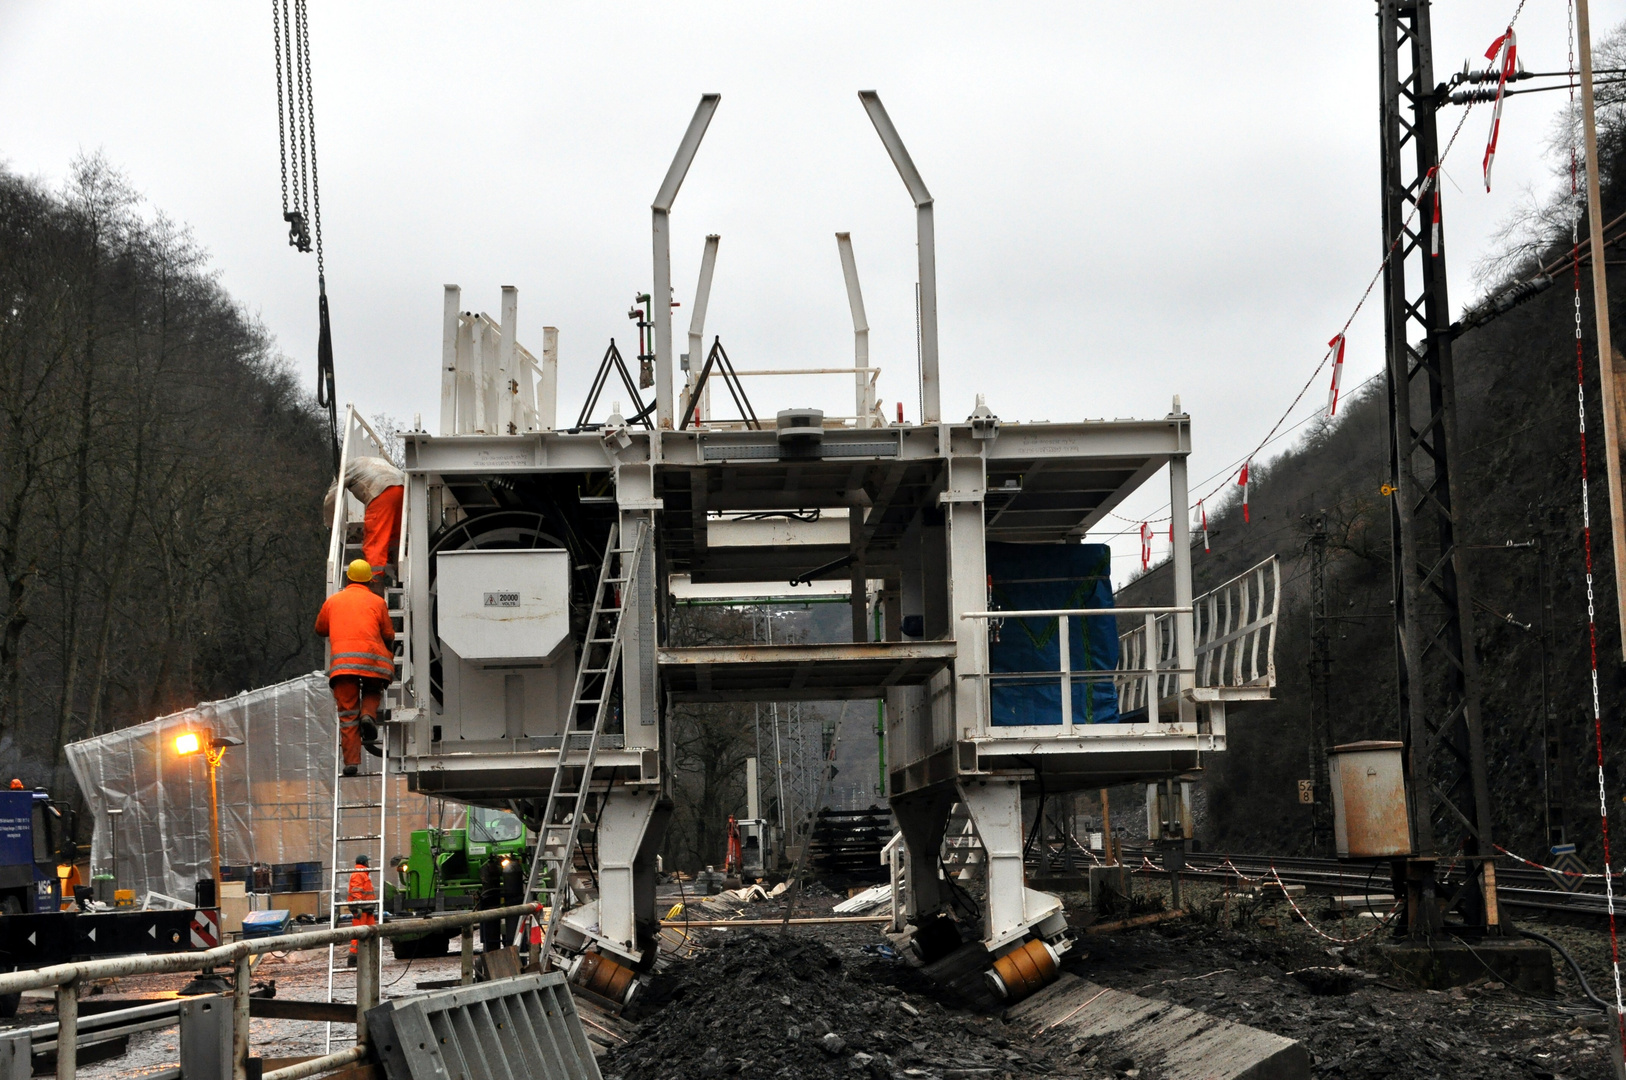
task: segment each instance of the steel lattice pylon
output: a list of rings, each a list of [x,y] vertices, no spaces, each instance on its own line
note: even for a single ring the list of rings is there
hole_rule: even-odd
[[[1379,0],[1382,130],[1381,167],[1385,248],[1384,295],[1391,466],[1391,505],[1399,712],[1410,801],[1413,857],[1396,867],[1407,881],[1407,924],[1413,937],[1431,936],[1440,926],[1434,897],[1435,859],[1455,855],[1458,845],[1442,838],[1462,833],[1462,853],[1481,867],[1452,901],[1463,904],[1470,925],[1491,931],[1500,929],[1495,897],[1491,824],[1471,603],[1458,528],[1452,464],[1455,454],[1455,393],[1443,234],[1439,228],[1437,107],[1428,0]]]

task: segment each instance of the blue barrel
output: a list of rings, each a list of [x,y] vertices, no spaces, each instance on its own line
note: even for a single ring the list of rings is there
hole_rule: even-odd
[[[324,868],[321,862],[314,861],[296,863],[301,891],[313,892],[320,892],[323,886]]]
[[[271,891],[275,893],[298,892],[301,887],[299,864],[275,864],[272,868]]]

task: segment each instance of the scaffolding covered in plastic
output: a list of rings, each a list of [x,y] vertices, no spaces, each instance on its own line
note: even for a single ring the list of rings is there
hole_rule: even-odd
[[[203,754],[177,756],[174,738],[185,732],[242,739],[242,744],[227,748],[218,771],[222,866],[319,864],[323,882],[300,885],[328,897],[337,716],[325,675],[319,672],[188,709],[67,746],[67,758],[95,820],[90,862],[96,873],[112,868],[115,824],[118,887],[134,889],[138,903],[151,891],[190,902],[196,881],[209,876],[211,858],[208,765]],[[404,779],[392,778],[387,850],[407,854],[411,830],[435,823],[441,805],[407,791]],[[447,807],[446,815],[461,818],[461,807]]]

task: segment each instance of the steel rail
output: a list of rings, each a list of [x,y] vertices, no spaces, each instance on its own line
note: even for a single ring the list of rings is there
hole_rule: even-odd
[[[1278,857],[1216,853],[1186,853],[1186,866],[1205,876],[1229,863],[1246,877],[1266,877],[1273,866],[1284,882],[1333,891],[1347,887],[1363,891],[1390,886],[1388,877],[1374,878],[1369,864],[1350,864],[1335,859],[1300,856]],[[1498,867],[1498,898],[1508,906],[1598,916],[1607,915],[1604,893],[1586,887],[1573,892],[1539,884],[1550,879],[1541,871],[1517,867]],[[1150,861],[1159,854],[1155,849],[1124,848],[1123,854],[1130,859],[1137,857]],[[1131,866],[1132,872],[1168,874],[1162,867]],[[1446,874],[1441,882],[1460,885],[1462,876]]]

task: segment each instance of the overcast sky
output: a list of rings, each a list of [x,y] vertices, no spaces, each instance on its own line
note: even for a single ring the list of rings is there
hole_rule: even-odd
[[[852,232],[886,411],[916,418],[914,218],[905,192],[854,92],[878,89],[935,198],[944,417],[966,416],[979,391],[1005,420],[1163,416],[1176,393],[1194,420],[1193,486],[1252,449],[1301,387],[1380,261],[1376,7],[1370,2],[1089,4],[555,5],[310,3],[322,200],[340,401],[436,427],[442,284],[461,284],[466,308],[498,312],[501,285],[519,286],[520,339],[538,353],[543,324],[560,327],[560,419],[573,418],[610,336],[635,354],[628,302],[651,284],[649,205],[702,91],[724,98],[673,210],[674,327],[685,330],[705,234],[723,236],[707,326],[743,368],[850,365],[851,329],[833,233]],[[286,247],[279,188],[274,71],[268,4],[0,3],[0,161],[58,184],[75,154],[101,151],[155,207],[190,225],[232,294],[267,325],[308,384],[314,380],[315,261]],[[1478,177],[1490,108],[1476,108],[1446,168],[1445,221],[1454,310],[1474,297],[1472,269],[1519,202],[1555,186],[1546,148],[1563,92],[1509,99],[1491,195]],[[1436,68],[1443,75],[1483,56],[1516,0],[1441,0],[1434,5]],[[1521,56],[1532,71],[1566,66],[1566,5],[1529,0],[1517,26]],[[752,383],[758,413],[799,404],[851,413],[850,378]],[[1350,330],[1346,389],[1381,370],[1380,304],[1375,297]],[[1596,34],[1626,19],[1626,0],[1593,0]],[[1123,513],[1151,517],[1168,496],[1161,477]],[[1139,546],[1132,534],[1114,541],[1119,572],[1134,568]],[[1319,383],[1294,419],[1325,407]]]

